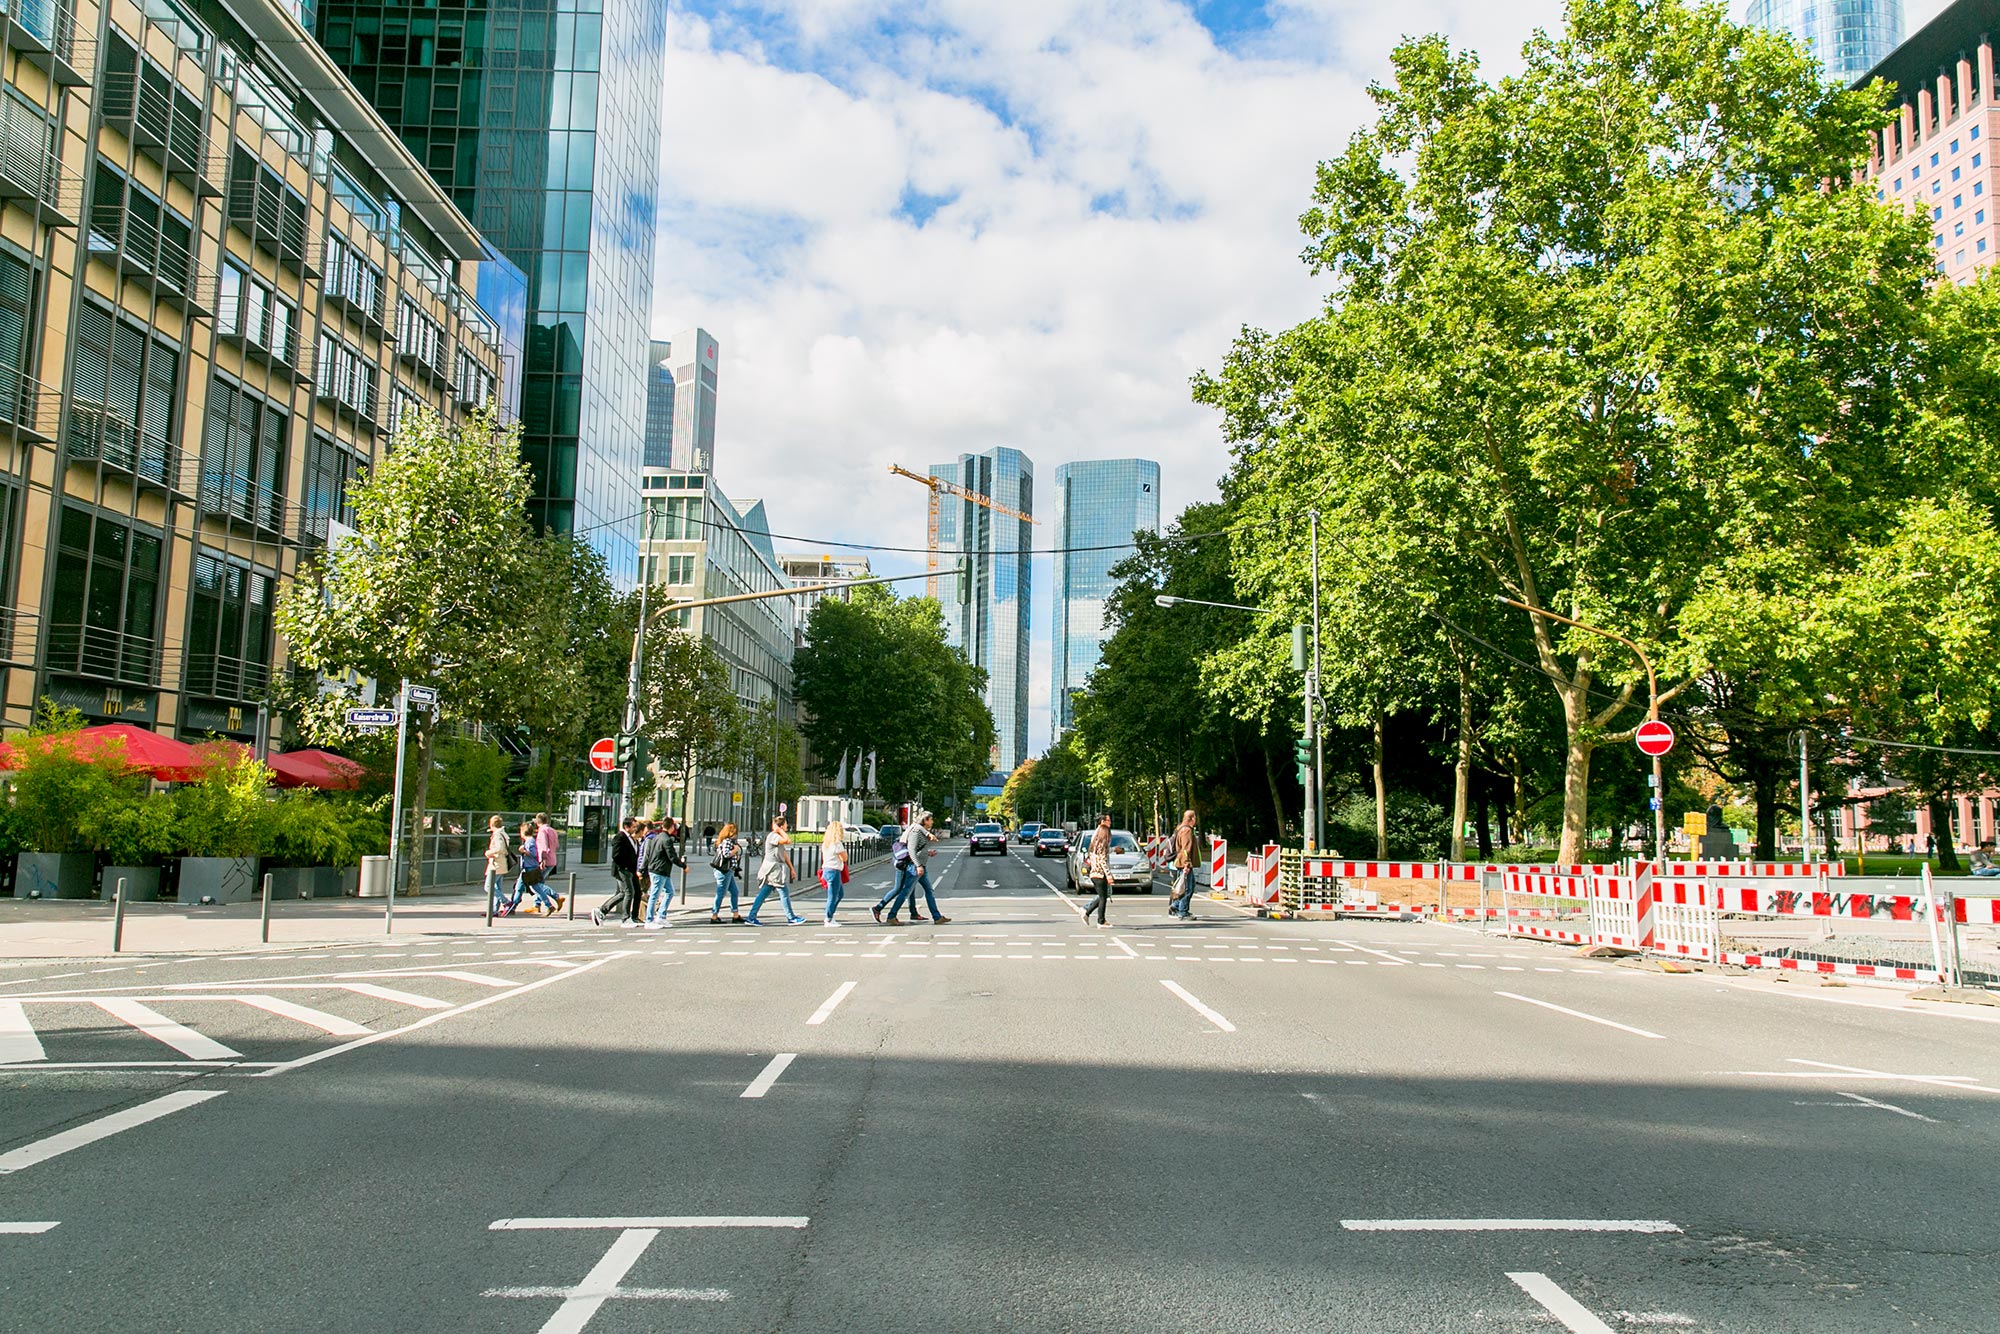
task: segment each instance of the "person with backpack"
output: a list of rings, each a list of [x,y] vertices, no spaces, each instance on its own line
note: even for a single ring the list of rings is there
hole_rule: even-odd
[[[716,883],[716,893],[710,921],[716,925],[722,922],[721,911],[725,894],[729,901],[732,924],[743,924],[746,920],[740,913],[739,892],[737,876],[740,867],[741,847],[735,822],[726,822],[718,832],[711,861]]]
[[[676,840],[671,836],[670,821],[668,826],[662,826],[648,839],[644,848],[641,867],[647,878],[649,891],[645,902],[644,927],[650,930],[664,929],[667,925],[667,913],[672,905],[674,892],[673,873],[676,866],[683,864],[683,858]]]
[[[888,908],[887,924],[901,925],[899,914],[905,897],[909,899],[911,921],[943,924],[952,920],[940,913],[928,876],[927,861],[936,855],[936,837],[930,812],[919,812],[895,843],[892,850],[897,876],[894,891],[872,907],[876,922],[883,922],[883,909]],[[919,886],[923,889],[931,914],[928,918],[917,911],[916,892]]]
[[[506,898],[505,887],[508,879],[516,873],[516,860],[505,830],[505,819],[499,815],[493,815],[488,821],[489,837],[485,853],[485,872],[486,888],[494,915],[504,915],[512,909]]]
[[[758,890],[746,919],[746,924],[760,925],[758,912],[774,888],[778,891],[789,925],[802,925],[805,919],[795,912],[788,887],[794,876],[787,823],[785,816],[775,816],[772,821],[764,846],[758,878]]]
[[[537,907],[552,915],[559,904],[549,890],[540,864],[536,825],[532,819],[523,821],[519,827],[518,878],[509,907],[511,912],[518,905],[523,891],[533,891]]]

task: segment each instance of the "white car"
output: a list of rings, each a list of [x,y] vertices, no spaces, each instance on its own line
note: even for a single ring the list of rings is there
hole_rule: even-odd
[[[1111,833],[1111,845],[1108,862],[1113,893],[1123,890],[1149,894],[1153,892],[1153,873],[1149,862],[1132,832],[1114,829]],[[1097,830],[1093,827],[1077,833],[1066,860],[1068,885],[1075,892],[1094,892],[1087,870],[1090,846]]]

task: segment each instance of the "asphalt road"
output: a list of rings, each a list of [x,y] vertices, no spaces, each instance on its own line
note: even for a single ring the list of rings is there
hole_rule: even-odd
[[[1192,926],[1167,920],[1163,895],[1118,898],[1109,931],[1083,927],[1055,860],[966,858],[956,842],[941,857],[948,926],[879,928],[866,913],[884,871],[857,874],[840,927],[713,927],[692,909],[661,933],[509,918],[489,937],[214,958],[6,967],[0,983],[0,1329],[30,1331],[1289,1330],[1999,1330],[2000,1031],[1989,1017],[1857,1006],[1852,989],[1750,990],[1713,976],[1666,976],[1431,923],[1260,922],[1206,901]]]

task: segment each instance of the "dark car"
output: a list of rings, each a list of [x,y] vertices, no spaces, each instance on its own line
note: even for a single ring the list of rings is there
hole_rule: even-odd
[[[1056,827],[1044,827],[1037,837],[1034,847],[1034,856],[1038,858],[1046,856],[1062,856],[1068,851],[1068,840],[1063,830]]]
[[[1006,852],[1006,833],[998,823],[982,823],[973,826],[970,837],[969,855],[976,855],[988,851],[1004,856]]]

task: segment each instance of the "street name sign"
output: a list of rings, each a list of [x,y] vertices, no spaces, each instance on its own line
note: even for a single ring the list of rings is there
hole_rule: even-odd
[[[1656,757],[1666,755],[1672,748],[1676,740],[1674,730],[1663,721],[1649,720],[1639,726],[1634,737],[1638,749],[1646,755]]]
[[[438,693],[436,688],[422,685],[410,685],[407,689],[408,696],[411,703],[428,707],[433,706],[437,703]]]
[[[593,743],[588,754],[589,762],[593,768],[602,773],[611,773],[617,768],[616,757],[616,742],[614,738],[604,737]]]
[[[388,727],[396,725],[398,718],[397,710],[388,708],[353,708],[346,711],[346,721],[349,726],[360,727]]]

